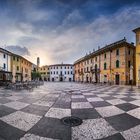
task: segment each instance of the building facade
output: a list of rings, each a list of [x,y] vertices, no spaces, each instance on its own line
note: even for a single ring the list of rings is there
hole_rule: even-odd
[[[50,73],[49,66],[47,64],[46,66],[38,67],[38,71],[41,75],[41,79],[45,81],[50,81]]]
[[[0,49],[0,81],[11,81],[12,79],[11,64],[11,53],[8,51],[1,48]]]
[[[133,78],[133,83],[135,83],[135,48],[134,44],[127,43],[125,37],[124,39],[113,43],[104,47],[100,49],[100,47],[98,50],[91,53],[78,60],[74,63],[75,75],[75,81],[79,82],[106,83],[115,84],[119,85],[119,84],[123,85],[127,84],[126,85],[130,84],[131,80],[130,79],[130,67],[133,66],[134,70],[133,69],[133,74],[134,80]]]
[[[50,65],[49,67],[50,77],[50,81],[61,81],[68,82],[69,81],[70,82],[74,80],[74,72],[73,65],[71,64],[56,64],[54,65]]]
[[[32,77],[31,79],[32,66],[33,64],[29,61],[26,59],[22,57],[20,58],[21,62],[21,69],[20,67],[21,71],[21,81],[31,81]]]

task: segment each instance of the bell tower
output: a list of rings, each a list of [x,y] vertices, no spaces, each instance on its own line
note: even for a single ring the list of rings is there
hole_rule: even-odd
[[[132,31],[135,33],[136,37],[136,58],[135,56],[136,62],[136,85],[139,86],[140,86],[140,27],[137,28]]]
[[[37,66],[39,69],[40,65],[40,59],[41,58],[37,57]]]

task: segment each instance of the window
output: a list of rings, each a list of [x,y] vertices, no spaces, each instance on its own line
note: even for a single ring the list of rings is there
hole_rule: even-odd
[[[128,51],[129,56],[131,53],[130,48]]]
[[[3,67],[4,70],[6,68],[6,64],[4,62]]]
[[[97,57],[95,57],[95,61],[97,62]]]
[[[87,68],[87,73],[88,71],[88,66]]]
[[[62,70],[62,65],[61,68]]]
[[[104,55],[104,59],[106,59],[106,52]]]
[[[65,68],[66,70],[66,65]]]
[[[91,58],[91,62],[92,64],[92,60]]]
[[[119,64],[120,66],[119,62],[120,63],[118,59],[116,62],[116,68],[119,68]]]
[[[71,73],[72,74],[73,74],[72,70]]]
[[[66,70],[65,73],[66,75]]]
[[[13,56],[13,60],[15,60],[15,56]]]
[[[72,66],[71,69],[73,68]]]
[[[131,65],[131,61],[128,61],[128,67],[129,69]]]
[[[6,58],[6,56],[7,55],[3,54],[3,58]]]
[[[58,75],[58,70],[57,73]]]
[[[104,64],[104,70],[108,69],[107,68],[107,64],[105,62]]]
[[[17,56],[17,61],[19,61],[19,58]]]
[[[17,71],[19,71],[19,66],[17,66]]]
[[[69,70],[68,73],[69,75]]]
[[[96,71],[98,67],[96,63],[95,65],[95,69]]]
[[[120,55],[119,54],[119,49],[117,49],[116,52],[116,56]]]

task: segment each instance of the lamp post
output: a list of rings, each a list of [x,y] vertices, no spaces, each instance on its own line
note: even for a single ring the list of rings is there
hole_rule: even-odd
[[[131,64],[130,69],[130,77],[131,85],[131,89],[133,89],[133,66]]]

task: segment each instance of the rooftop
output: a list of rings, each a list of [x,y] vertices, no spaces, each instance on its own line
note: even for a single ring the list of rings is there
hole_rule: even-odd
[[[133,43],[129,44],[131,43],[126,42],[126,41],[125,37],[124,39],[118,41],[105,46],[104,47],[97,50],[81,58],[74,62],[74,64],[78,63],[82,61],[91,57],[91,56],[95,56],[100,54],[101,53],[105,51],[108,51],[117,47],[124,44],[128,45],[130,47],[135,47]]]

